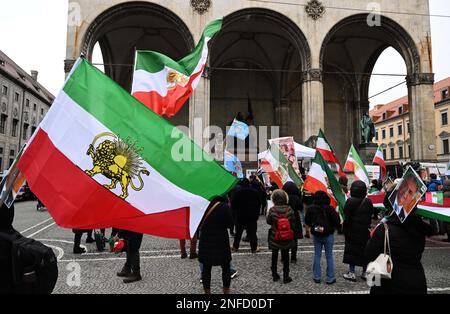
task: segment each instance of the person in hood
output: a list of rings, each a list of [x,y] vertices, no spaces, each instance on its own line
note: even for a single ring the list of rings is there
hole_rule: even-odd
[[[361,279],[366,280],[366,269],[367,265],[365,259],[364,250],[370,237],[371,218],[374,210],[373,205],[371,200],[367,198],[367,188],[365,183],[361,181],[357,181],[352,184],[350,192],[351,196],[347,201],[344,208],[345,219],[343,227],[345,238],[344,263],[349,265],[349,272],[343,275],[344,279],[349,281],[356,282],[356,266],[362,267]]]
[[[13,269],[11,251],[11,242],[4,239],[0,238],[0,295],[5,294],[13,294]],[[15,212],[14,205],[10,208],[3,204],[0,210],[0,233],[10,237],[18,233],[12,226],[13,221]]]
[[[430,182],[427,186],[428,189],[427,192],[437,192],[442,190],[443,183],[440,179],[439,181],[436,174],[431,174],[430,177],[431,181]]]
[[[294,236],[294,240],[295,244],[291,250],[291,263],[297,263],[298,240],[303,238],[303,232],[302,225],[301,216],[303,212],[303,203],[301,193],[299,189],[295,183],[291,182],[287,182],[283,187],[283,190],[288,194],[289,198],[289,205],[294,212],[295,221]]]
[[[385,218],[384,221],[387,225],[389,231],[390,253],[393,262],[392,279],[381,279],[380,285],[372,287],[370,293],[373,294],[427,294],[427,283],[424,269],[421,261],[425,246],[427,236],[431,236],[433,231],[431,226],[423,221],[421,217],[417,216],[414,212],[408,216],[406,220],[402,223],[394,211],[391,216]],[[380,254],[384,253],[385,229],[381,223],[377,228],[368,242],[365,251],[366,262],[367,264],[375,260]],[[386,206],[389,202],[386,197],[384,202]],[[392,209],[391,205],[386,208]]]

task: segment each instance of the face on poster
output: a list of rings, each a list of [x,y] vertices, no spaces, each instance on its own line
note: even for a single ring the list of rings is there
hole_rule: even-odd
[[[271,144],[275,144],[279,146],[280,150],[288,161],[289,161],[297,173],[299,173],[299,166],[295,151],[295,146],[293,137],[284,137],[286,138],[281,138],[275,139],[271,141]]]
[[[402,223],[404,222],[414,209],[415,207],[427,190],[426,186],[414,170],[410,166],[405,173],[403,178],[396,188],[389,197],[389,201],[399,218]]]

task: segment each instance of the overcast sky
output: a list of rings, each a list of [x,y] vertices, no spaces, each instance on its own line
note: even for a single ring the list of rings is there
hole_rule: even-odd
[[[39,70],[39,81],[51,92],[56,95],[61,88],[64,81],[63,60],[65,59],[68,0],[0,0],[0,49],[4,52],[26,71]],[[450,76],[450,18],[443,18],[431,17],[432,31],[434,70],[437,81]],[[379,59],[373,73],[406,73],[405,63],[400,55],[394,49],[388,48]],[[373,77],[370,88],[371,96],[403,81],[402,77]],[[405,85],[370,100],[372,105],[389,102],[407,94]],[[430,0],[431,6],[431,14],[450,15],[450,8],[448,0]]]

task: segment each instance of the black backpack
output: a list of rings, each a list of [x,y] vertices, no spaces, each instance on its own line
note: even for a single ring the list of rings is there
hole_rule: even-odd
[[[58,274],[57,259],[52,249],[37,241],[22,236],[18,233],[8,234],[0,232],[0,239],[7,241],[11,244],[12,284],[14,294],[51,294],[57,282]]]

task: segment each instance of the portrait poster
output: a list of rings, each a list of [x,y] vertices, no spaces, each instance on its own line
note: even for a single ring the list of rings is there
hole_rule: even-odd
[[[285,138],[281,138],[273,139],[269,141],[271,145],[275,144],[279,146],[280,151],[284,154],[285,158],[289,161],[294,169],[297,173],[300,173],[299,167],[298,160],[296,156],[294,138],[292,137],[283,137]]]
[[[426,192],[427,188],[416,172],[410,167],[406,171],[401,181],[389,197],[389,201],[396,213],[402,223],[404,223],[409,215],[411,214],[418,203]]]

